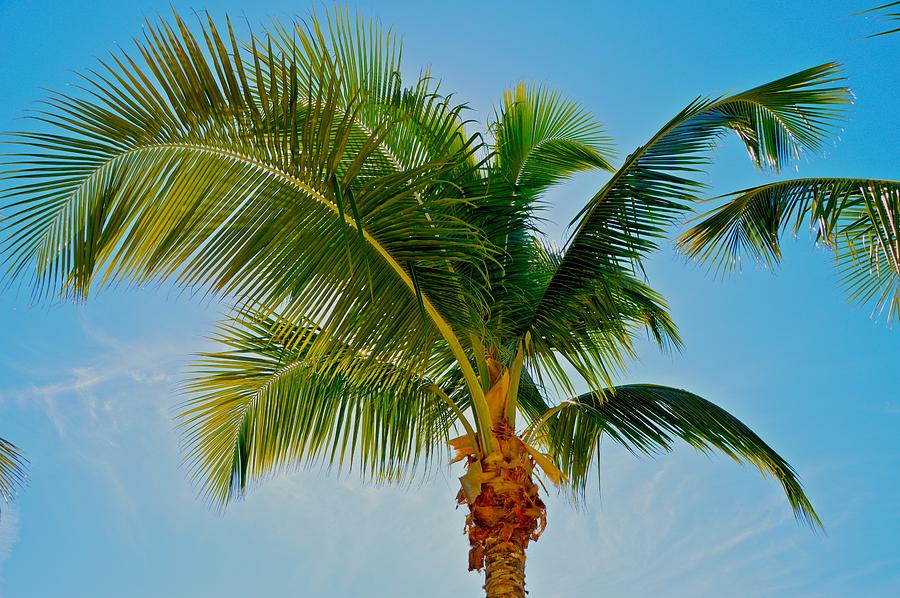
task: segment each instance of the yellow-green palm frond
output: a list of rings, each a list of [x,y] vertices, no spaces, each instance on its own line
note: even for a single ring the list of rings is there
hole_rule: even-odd
[[[279,26],[241,46],[229,25],[224,35],[210,19],[195,36],[176,14],[174,24],[149,22],[136,59],[127,54],[111,55],[98,69],[85,76],[82,95],[53,94],[37,117],[49,131],[16,135],[22,150],[7,166],[4,261],[11,276],[34,275],[37,294],[85,297],[92,285],[172,279],[184,286],[212,291],[235,302],[248,300],[296,319],[312,315],[328,333],[316,337],[315,349],[326,352],[349,343],[356,351],[395,356],[414,362],[428,360],[434,343],[447,341],[464,362],[459,336],[476,319],[482,297],[470,281],[494,252],[478,230],[462,218],[471,200],[456,182],[474,176],[479,139],[465,137],[456,108],[433,93],[426,78],[402,85],[396,37],[337,10],[324,27],[315,17],[307,27],[287,32]],[[312,339],[302,331],[288,342],[299,345]],[[364,28],[368,33],[350,38],[354,27]]]
[[[26,460],[16,445],[0,437],[0,498],[7,501],[12,499],[25,482],[26,476]]]
[[[288,347],[271,331],[287,327],[308,329],[313,337],[325,332],[313,323],[298,324],[276,317],[243,310],[224,322],[216,339],[222,350],[203,354],[193,368],[187,390],[191,395],[180,416],[185,435],[188,465],[196,481],[214,502],[222,504],[242,495],[249,486],[273,472],[312,466],[357,470],[366,478],[391,482],[445,454],[446,443],[457,420],[454,409],[432,390],[436,384],[452,393],[462,380],[454,375],[452,355],[436,355],[426,371],[410,371],[409,364],[380,362],[369,355],[360,355],[348,347],[327,357],[311,354],[308,346]]]

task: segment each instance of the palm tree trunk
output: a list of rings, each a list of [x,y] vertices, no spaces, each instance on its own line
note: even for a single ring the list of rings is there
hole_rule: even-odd
[[[525,598],[525,548],[516,542],[497,539],[487,541],[484,558],[485,562],[485,593],[488,598]]]
[[[477,462],[473,457],[469,462],[469,468],[482,471],[480,494],[469,505],[466,527],[470,541],[469,570],[485,570],[485,590],[487,598],[525,598],[525,551],[530,541],[537,540],[546,525],[545,507],[538,494],[538,489],[533,480],[533,462],[524,445],[507,423],[502,420],[495,429],[498,447],[497,451]],[[467,502],[464,492],[460,492],[459,503]]]

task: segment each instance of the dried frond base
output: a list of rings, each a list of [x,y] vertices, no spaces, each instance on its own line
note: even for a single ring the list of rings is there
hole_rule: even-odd
[[[534,462],[523,443],[505,423],[501,422],[495,430],[498,442],[498,450],[481,461],[482,479],[481,492],[469,507],[465,529],[470,541],[469,570],[485,570],[485,589],[488,597],[524,597],[524,578],[525,550],[530,542],[538,539],[546,526],[546,510],[533,479]],[[458,497],[459,504],[468,503],[462,490]],[[469,457],[470,464],[475,462],[474,457]]]

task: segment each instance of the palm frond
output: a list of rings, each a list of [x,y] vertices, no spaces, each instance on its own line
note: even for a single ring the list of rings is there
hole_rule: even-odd
[[[7,501],[11,500],[24,483],[26,478],[26,460],[22,455],[17,446],[0,437],[0,498]]]
[[[815,239],[834,251],[842,281],[854,302],[874,304],[875,313],[884,314],[889,321],[900,317],[900,182],[865,179],[814,178],[786,181],[759,186],[730,194],[726,203],[705,215],[679,238],[679,247],[686,254],[722,271],[728,272],[738,266],[744,254],[771,266],[781,260],[781,237],[791,230],[795,235],[806,224],[814,233]]]
[[[507,181],[514,193],[533,200],[547,189],[579,171],[602,169],[613,170],[609,162],[613,155],[611,140],[600,123],[579,105],[553,91],[520,83],[514,88],[504,92],[503,104],[489,125],[494,137],[494,158],[491,164],[492,170]]]
[[[651,454],[672,449],[674,439],[680,438],[700,451],[719,450],[736,461],[754,464],[763,474],[771,474],[782,486],[795,515],[811,525],[822,525],[807,497],[795,472],[789,464],[743,423],[721,408],[696,395],[680,389],[654,385],[635,384],[614,387],[599,393],[588,393],[567,401],[540,431],[540,438],[546,445],[557,466],[568,474],[574,491],[583,492],[593,460],[597,457],[601,436],[605,435],[635,453]]]
[[[568,309],[547,313],[541,322],[541,336],[532,337],[529,359],[537,375],[547,377],[547,382],[566,393],[573,392],[562,359],[573,365],[580,372],[593,372],[595,379],[610,380],[634,355],[634,341],[641,330],[646,330],[659,345],[666,348],[680,346],[680,337],[663,297],[630,272],[609,264],[605,268],[598,264],[594,266],[594,273],[603,276],[603,284],[596,284],[590,291],[569,298]],[[544,298],[543,291],[566,258],[552,247],[541,245],[535,260],[534,271],[543,273],[543,278],[535,277],[523,310],[533,314],[534,306]]]
[[[528,371],[523,370],[518,389],[518,396],[517,407],[524,416],[526,421],[529,426],[540,420],[540,418],[552,408],[544,397],[544,391],[533,378]]]
[[[895,1],[875,7],[857,14],[870,14],[875,13],[889,21],[896,22],[900,22],[900,2]],[[895,27],[867,37],[878,37],[892,34],[900,32],[900,27]]]
[[[841,112],[841,106],[849,101],[849,91],[840,84],[839,67],[830,62],[743,92],[715,99],[698,99],[688,105],[644,145],[635,150],[601,190],[585,206],[572,223],[575,228],[559,264],[545,287],[531,317],[522,319],[522,331],[530,329],[535,340],[542,339],[548,350],[566,349],[560,353],[597,387],[608,381],[594,373],[608,370],[602,351],[593,350],[589,332],[607,324],[606,313],[583,310],[600,288],[610,284],[610,272],[640,272],[643,257],[657,248],[657,243],[671,224],[685,214],[703,186],[697,177],[709,160],[709,152],[726,133],[734,133],[741,139],[754,163],[761,168],[778,170],[804,152],[819,150]],[[580,310],[588,324],[581,335],[560,335],[557,320]]]
[[[470,201],[454,181],[477,169],[478,139],[465,138],[454,107],[435,98],[424,79],[404,88],[398,75],[396,38],[373,26],[354,49],[371,64],[344,73],[352,58],[346,37],[362,24],[337,11],[328,35],[317,20],[287,36],[267,33],[241,48],[231,29],[223,36],[210,20],[196,37],[176,14],[174,26],[148,23],[145,39],[137,45],[143,66],[126,54],[114,55],[84,79],[83,96],[54,94],[36,118],[49,131],[18,134],[23,149],[7,166],[5,263],[11,276],[34,274],[37,294],[85,296],[92,285],[173,279],[180,284],[279,309],[292,322],[312,317],[327,333],[316,337],[316,348],[326,354],[349,343],[356,351],[416,362],[428,361],[435,342],[448,342],[471,384],[476,384],[458,336],[478,314],[481,295],[455,267],[477,272],[493,252],[479,232],[459,216]],[[384,62],[363,81],[357,75],[377,60]],[[311,339],[299,336],[289,341],[299,345]]]
[[[378,149],[397,170],[411,169],[451,154],[462,153],[469,156],[467,166],[475,166],[474,153],[467,150],[475,136],[467,137],[461,115],[466,107],[439,93],[439,85],[426,70],[410,87],[402,85],[401,67],[402,46],[396,33],[383,27],[376,19],[366,19],[359,13],[353,14],[348,7],[335,7],[332,11],[326,12],[324,21],[314,12],[309,18],[290,27],[277,23],[273,25],[273,44],[285,55],[294,56],[300,75],[300,88],[311,98],[314,90],[304,90],[303,83],[325,64],[333,61],[336,69],[341,75],[341,104],[347,105],[359,104],[354,120],[363,129],[371,132],[381,128],[387,115],[394,118],[391,128],[384,130]],[[283,67],[277,62],[270,66],[276,73]]]
[[[536,286],[534,267],[536,247],[534,237],[539,235],[537,228],[544,192],[578,171],[611,169],[609,162],[612,156],[611,141],[601,124],[581,106],[553,91],[522,83],[504,93],[503,102],[487,125],[493,138],[492,153],[485,165],[483,178],[469,181],[468,194],[479,197],[467,219],[481,230],[485,236],[501,252],[487,265],[483,291],[492,297],[483,318],[497,345],[515,344],[517,322],[526,314],[528,297]]]
[[[180,416],[187,452],[187,460],[193,476],[213,502],[223,504],[242,495],[251,484],[274,472],[318,465],[338,469],[358,469],[362,476],[380,481],[395,481],[441,454],[456,420],[453,411],[429,389],[431,384],[441,384],[443,379],[430,380],[402,365],[386,364],[348,349],[324,362],[320,356],[310,361],[308,347],[293,348],[273,338],[271,330],[296,325],[245,310],[221,325],[217,340],[223,350],[202,355],[186,388],[191,395]],[[437,359],[436,376],[443,376],[453,359],[448,362]],[[312,324],[300,324],[317,335],[324,332]],[[352,367],[352,361],[365,362],[364,366]]]

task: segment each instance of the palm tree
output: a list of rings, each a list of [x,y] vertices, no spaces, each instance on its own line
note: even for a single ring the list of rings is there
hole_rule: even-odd
[[[5,263],[10,277],[32,276],[36,295],[85,299],[94,286],[165,281],[214,294],[231,307],[216,336],[222,348],[202,356],[187,387],[192,394],[182,415],[190,471],[214,503],[224,505],[273,472],[305,465],[355,469],[368,480],[393,481],[447,460],[447,446],[465,470],[457,500],[468,508],[469,569],[485,569],[487,596],[524,596],[525,549],[546,527],[545,507],[536,481],[543,475],[576,498],[585,493],[603,436],[639,454],[667,451],[678,437],[701,451],[718,450],[777,478],[798,518],[820,524],[793,469],[749,428],[718,406],[685,390],[649,384],[614,385],[644,330],[664,349],[681,343],[664,301],[641,277],[643,261],[674,221],[683,217],[703,185],[697,179],[718,139],[735,132],[759,168],[779,169],[802,152],[818,150],[849,97],[834,64],[815,67],[744,92],[691,102],[615,168],[609,138],[597,120],[576,104],[545,88],[519,85],[505,93],[484,134],[470,134],[464,106],[442,92],[427,72],[403,84],[397,36],[373,22],[338,11],[291,26],[277,24],[241,45],[231,27],[221,32],[208,17],[195,36],[180,18],[147,26],[136,57],[114,53],[83,79],[83,92],[51,95],[37,118],[41,126],[16,138],[25,147],[7,167]],[[579,212],[563,250],[546,244],[539,232],[546,191],[579,171],[606,170],[613,174]],[[589,392],[574,391],[581,379]]]

